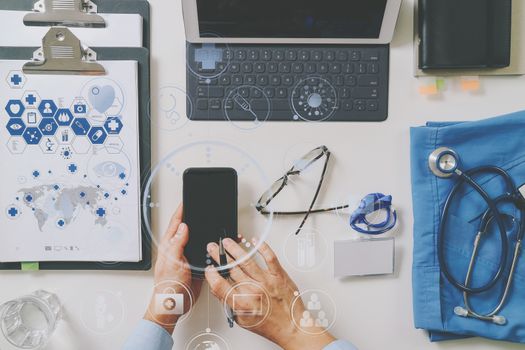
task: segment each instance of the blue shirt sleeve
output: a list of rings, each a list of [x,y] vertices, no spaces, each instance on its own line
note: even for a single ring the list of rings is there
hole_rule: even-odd
[[[355,347],[350,343],[346,341],[340,340],[336,340],[324,348],[323,350],[357,350],[357,348]]]
[[[154,323],[146,320],[141,320],[130,337],[129,337],[122,350],[142,350],[146,349],[151,350],[172,350],[174,342],[172,338],[165,329]]]

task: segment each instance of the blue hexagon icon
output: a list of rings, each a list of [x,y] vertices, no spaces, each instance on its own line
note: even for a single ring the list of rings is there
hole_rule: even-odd
[[[11,119],[10,119],[6,126],[7,129],[10,135],[15,136],[21,136],[23,133],[26,127],[22,119],[17,118],[13,118]]]
[[[6,111],[11,118],[20,118],[25,110],[25,108],[21,100],[10,100],[9,101],[5,107]]]
[[[53,100],[42,100],[39,105],[38,109],[43,118],[53,118],[58,108],[57,107]]]
[[[38,145],[40,141],[42,138],[42,134],[39,129],[34,127],[30,127],[25,130],[22,136],[28,145]]]
[[[120,133],[123,127],[123,124],[119,117],[108,117],[104,125],[104,127],[109,135],[116,135]]]
[[[68,109],[60,109],[56,112],[55,117],[55,119],[58,125],[61,126],[70,126],[74,118],[70,110]]]
[[[89,132],[88,134],[88,138],[89,138],[92,144],[99,145],[104,144],[105,141],[107,137],[107,133],[105,132],[104,128],[100,127],[92,127]]]
[[[79,136],[83,136],[87,135],[91,127],[90,123],[89,122],[86,118],[75,118],[71,126],[72,129],[75,134]]]
[[[42,134],[46,136],[51,136],[55,134],[58,128],[58,126],[54,119],[50,118],[43,118],[40,123],[38,127]]]

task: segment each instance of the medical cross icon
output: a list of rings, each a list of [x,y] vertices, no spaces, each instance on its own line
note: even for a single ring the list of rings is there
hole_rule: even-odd
[[[202,64],[202,68],[206,70],[215,70],[217,63],[222,61],[222,50],[215,47],[215,44],[206,43],[202,45],[202,48],[195,50],[195,61]]]
[[[14,74],[10,79],[12,83],[16,86],[18,86],[22,83],[22,79],[20,75],[16,74]]]
[[[33,94],[29,94],[25,99],[25,100],[29,105],[33,105],[35,104],[37,100],[35,96]]]
[[[18,211],[15,207],[11,207],[8,211],[8,214],[12,217],[16,217],[18,215]]]
[[[98,208],[96,212],[96,214],[100,217],[104,217],[106,214],[106,210],[103,208]]]

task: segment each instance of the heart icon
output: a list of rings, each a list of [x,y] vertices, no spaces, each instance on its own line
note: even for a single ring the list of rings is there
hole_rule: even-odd
[[[20,113],[21,107],[19,104],[11,104],[9,108],[10,108],[10,110],[14,115],[18,115],[19,111]]]
[[[107,85],[102,87],[98,86],[94,86],[89,89],[89,100],[92,106],[100,113],[104,113],[112,106],[115,99],[115,89],[111,86]]]

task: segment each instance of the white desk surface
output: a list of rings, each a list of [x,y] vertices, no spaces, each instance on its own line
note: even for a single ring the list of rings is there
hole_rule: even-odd
[[[301,288],[322,288],[330,291],[337,304],[338,316],[333,332],[336,336],[347,338],[361,349],[523,349],[520,345],[475,339],[436,344],[430,343],[425,332],[414,329],[412,311],[411,267],[412,239],[412,211],[409,166],[409,127],[423,124],[428,120],[473,120],[525,109],[525,77],[500,77],[482,78],[482,91],[474,94],[461,92],[456,81],[448,80],[448,91],[440,98],[421,97],[417,91],[418,81],[413,75],[412,11],[413,0],[405,0],[391,50],[389,118],[385,123],[347,123],[343,124],[321,123],[269,123],[252,132],[241,131],[228,123],[190,123],[176,133],[154,130],[153,159],[157,161],[171,150],[186,143],[211,137],[227,141],[244,149],[256,158],[271,178],[280,176],[284,169],[283,160],[288,149],[302,143],[306,152],[310,145],[326,144],[334,155],[332,170],[325,188],[324,198],[339,198],[345,191],[359,195],[379,191],[392,194],[403,224],[397,239],[396,276],[342,280],[334,279],[331,264],[313,273],[289,272]],[[56,292],[64,304],[66,315],[48,349],[59,350],[118,349],[145,311],[152,284],[152,272],[72,272],[27,273],[15,272],[0,272],[0,300],[4,301],[41,288]],[[185,42],[180,1],[151,0],[152,16],[152,92],[154,101],[161,87],[172,85],[185,87]],[[84,326],[79,311],[96,290],[106,290],[120,296],[125,310],[124,318],[110,334],[97,335]],[[272,344],[238,327],[228,330],[220,305],[211,299],[211,328],[228,339],[233,349],[275,349]],[[206,308],[207,292],[205,288],[190,320],[175,331],[176,349],[182,349],[191,336],[204,330],[207,316]],[[320,215],[312,222],[329,241],[348,238],[349,231],[332,215]],[[297,218],[278,220],[269,241],[271,245],[278,248],[297,223]],[[167,215],[157,219],[156,224],[164,227],[168,219]],[[276,250],[282,258],[282,251]]]

